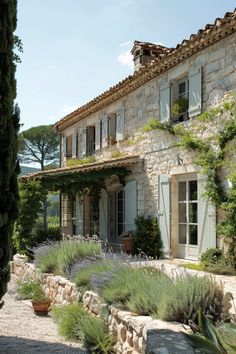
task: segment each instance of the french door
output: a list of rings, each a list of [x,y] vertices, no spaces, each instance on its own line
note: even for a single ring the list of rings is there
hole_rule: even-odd
[[[199,223],[198,216],[198,184],[197,179],[186,179],[178,182],[178,246],[178,256],[182,258],[188,258],[197,259],[199,251],[199,246],[198,223]]]

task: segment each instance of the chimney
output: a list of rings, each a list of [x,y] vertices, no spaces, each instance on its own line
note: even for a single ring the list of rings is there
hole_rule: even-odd
[[[134,72],[138,71],[140,68],[146,66],[151,60],[165,56],[170,50],[170,49],[160,45],[146,42],[134,41],[134,44],[132,49],[131,50],[131,54],[133,55],[134,67]]]

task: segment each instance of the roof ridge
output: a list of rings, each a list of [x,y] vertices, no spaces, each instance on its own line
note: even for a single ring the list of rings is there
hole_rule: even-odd
[[[183,39],[182,42],[177,44],[175,48],[169,48],[157,58],[153,58],[146,66],[142,66],[140,69],[133,73],[91,100],[84,104],[55,123],[54,128],[61,130],[67,126],[73,124],[75,120],[79,120],[92,113],[100,109],[110,102],[105,101],[112,95],[114,96],[114,100],[117,100],[149,80],[161,72],[162,72],[177,64],[194,53],[210,45],[236,31],[236,7],[233,12],[226,12],[224,17],[215,19],[214,24],[206,24],[204,29],[199,29],[197,33],[190,35],[188,39]],[[214,31],[223,31],[222,28],[232,22],[232,26],[231,31],[225,31],[225,33],[220,34],[211,39],[204,40],[205,37],[209,37]],[[115,94],[120,90],[128,84],[126,91],[124,90],[123,94]],[[185,51],[187,52],[181,55],[181,51]],[[148,74],[149,69],[152,71]],[[139,77],[141,81],[137,81]],[[97,103],[98,107],[94,107]],[[75,116],[80,115],[80,118]]]

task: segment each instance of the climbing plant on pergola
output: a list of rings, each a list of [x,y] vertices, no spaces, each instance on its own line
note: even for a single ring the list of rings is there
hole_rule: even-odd
[[[72,197],[78,194],[80,199],[85,194],[89,194],[91,198],[91,202],[93,206],[94,214],[94,221],[96,226],[98,226],[99,218],[99,202],[101,195],[101,189],[106,187],[106,180],[114,176],[118,177],[122,185],[125,185],[126,176],[131,172],[125,167],[111,167],[97,170],[85,171],[69,171],[62,173],[55,172],[50,174],[46,173],[35,177],[33,176],[25,176],[19,181],[20,191],[20,206],[19,217],[16,225],[14,238],[16,249],[22,252],[27,252],[26,246],[33,243],[28,241],[33,239],[32,231],[38,216],[46,192],[57,191]]]

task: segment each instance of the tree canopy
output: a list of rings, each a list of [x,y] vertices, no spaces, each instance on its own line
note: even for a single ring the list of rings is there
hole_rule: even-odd
[[[14,103],[16,95],[15,65],[16,59],[14,52],[16,41],[13,34],[16,28],[17,16],[16,10],[17,4],[17,0],[0,0],[0,91],[0,300],[6,291],[10,273],[9,262],[11,258],[11,245],[14,222],[17,216],[18,202],[18,198],[17,176],[19,169],[17,159],[18,141],[19,119],[19,108]]]
[[[53,164],[58,162],[59,154],[59,137],[57,133],[53,129],[52,125],[42,125],[40,126],[36,126],[24,131],[20,135],[20,152],[19,156],[21,160],[25,163],[30,163],[32,162],[40,164],[41,170],[44,170],[47,164]]]

